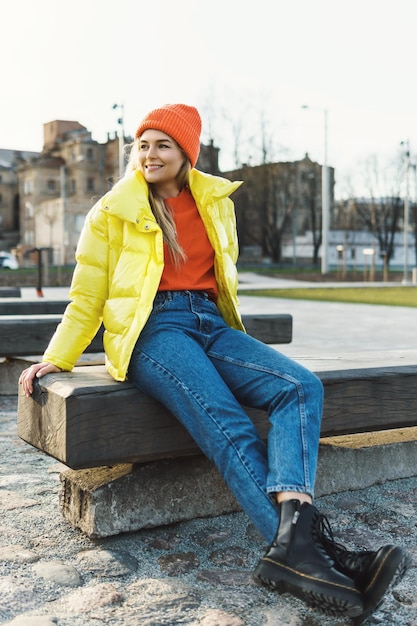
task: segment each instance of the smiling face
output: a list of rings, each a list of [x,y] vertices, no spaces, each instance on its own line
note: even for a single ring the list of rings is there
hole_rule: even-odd
[[[174,197],[178,195],[180,191],[177,180],[177,176],[181,167],[185,161],[186,157],[177,144],[170,136],[158,130],[146,129],[139,139],[139,164],[142,171],[147,182],[153,185],[158,195],[163,198]]]

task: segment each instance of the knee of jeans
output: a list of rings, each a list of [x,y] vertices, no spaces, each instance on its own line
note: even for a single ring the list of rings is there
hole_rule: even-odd
[[[315,374],[311,372],[310,373],[309,380],[307,384],[308,384],[310,391],[311,394],[314,394],[314,396],[323,398],[324,394],[324,387],[322,382],[319,377]]]
[[[314,397],[318,398],[323,397],[324,393],[324,389],[323,384],[319,377],[314,373],[307,369],[304,369],[302,373],[298,377],[298,383],[303,390],[305,397]]]

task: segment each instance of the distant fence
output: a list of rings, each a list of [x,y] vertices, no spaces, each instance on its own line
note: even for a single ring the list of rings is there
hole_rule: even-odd
[[[37,286],[38,277],[38,267],[20,268],[16,270],[0,269],[0,286],[27,287]],[[42,286],[68,286],[71,282],[74,266],[59,267],[53,266],[42,272]]]

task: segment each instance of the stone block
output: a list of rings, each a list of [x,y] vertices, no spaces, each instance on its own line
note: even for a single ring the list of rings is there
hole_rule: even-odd
[[[60,508],[67,521],[90,537],[95,538],[170,524],[200,517],[209,517],[239,511],[240,507],[211,463],[203,455],[176,459],[171,459],[138,465],[128,464],[81,470],[65,470],[61,475]],[[321,444],[320,448],[316,486],[316,497],[351,490],[357,490],[388,481],[417,475],[417,440],[395,440],[388,443],[366,446]]]
[[[41,359],[34,357],[28,357],[26,358],[0,358],[0,395],[17,395],[18,391],[18,381],[20,374],[25,368],[30,366],[34,362]]]
[[[61,475],[60,507],[64,516],[74,527],[78,528],[90,537],[102,537],[147,528],[160,526],[201,517],[209,517],[240,510],[239,506],[214,466],[204,457],[198,456],[176,459],[171,459],[138,465],[128,464],[81,470],[65,470]]]

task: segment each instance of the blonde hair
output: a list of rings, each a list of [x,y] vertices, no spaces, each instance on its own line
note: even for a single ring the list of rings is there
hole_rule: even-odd
[[[148,184],[148,197],[152,212],[156,220],[162,231],[164,241],[167,246],[173,262],[177,269],[186,259],[186,255],[178,240],[174,219],[171,211],[162,198],[156,194],[152,184]],[[139,151],[140,137],[131,144],[130,149],[129,158],[126,167],[125,174],[141,169],[139,161]],[[179,148],[186,158],[177,175],[177,182],[180,190],[187,186],[189,181],[189,173],[191,169],[191,165],[187,155]]]

